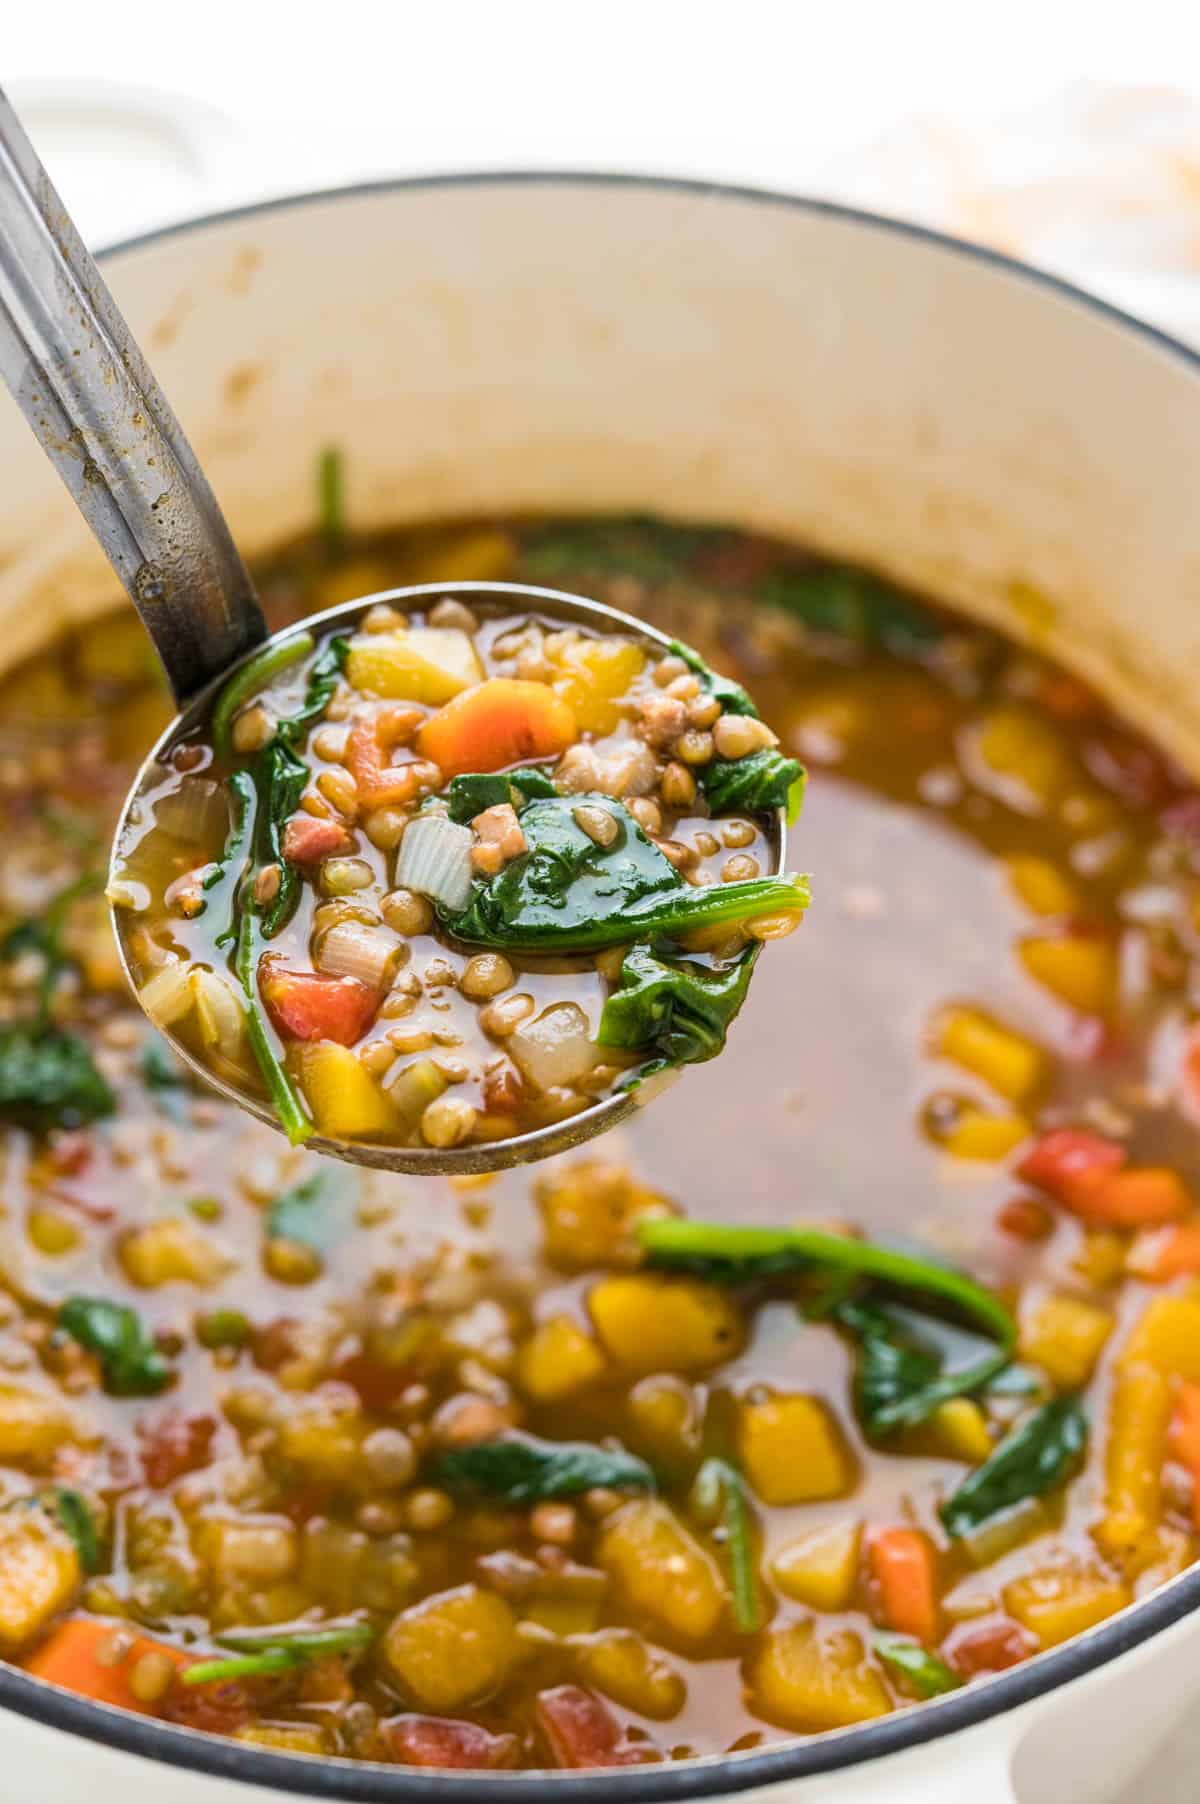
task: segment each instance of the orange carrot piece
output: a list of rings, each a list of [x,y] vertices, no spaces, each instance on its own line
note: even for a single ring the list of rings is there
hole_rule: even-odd
[[[1167,1167],[1133,1167],[1114,1174],[1065,1201],[1071,1210],[1090,1224],[1128,1229],[1163,1225],[1191,1212],[1193,1200],[1178,1174]]]
[[[524,761],[558,756],[579,738],[578,725],[572,707],[545,684],[518,679],[492,678],[455,696],[425,723],[416,739],[419,755],[437,765],[446,779],[466,772],[499,770]]]
[[[868,1554],[871,1572],[877,1586],[883,1615],[888,1626],[899,1633],[910,1635],[928,1646],[936,1641],[939,1616],[935,1549],[927,1536],[919,1530],[895,1527],[878,1531],[869,1539]]]
[[[1200,1275],[1200,1221],[1188,1221],[1173,1227],[1149,1230],[1139,1235],[1129,1253],[1127,1267],[1132,1274],[1148,1282],[1165,1282],[1175,1277]]]
[[[347,739],[345,763],[356,784],[359,803],[364,811],[406,806],[416,800],[426,776],[415,760],[393,766],[391,753],[413,741],[423,717],[419,709],[406,705],[386,708],[355,722]]]
[[[24,1666],[33,1675],[88,1698],[144,1714],[158,1714],[160,1705],[141,1702],[130,1688],[128,1677],[142,1655],[154,1651],[164,1652],[180,1671],[193,1663],[192,1658],[180,1650],[147,1637],[135,1637],[127,1652],[114,1664],[103,1664],[95,1655],[124,1625],[111,1619],[70,1618],[57,1626]]]
[[[1200,1384],[1183,1380],[1178,1387],[1174,1414],[1169,1431],[1169,1443],[1172,1454],[1191,1474],[1193,1481],[1193,1517],[1196,1527],[1200,1530]]]

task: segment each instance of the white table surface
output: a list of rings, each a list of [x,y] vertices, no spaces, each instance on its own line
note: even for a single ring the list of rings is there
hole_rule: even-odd
[[[140,0],[20,9],[8,0],[0,73],[91,243],[104,244],[183,216],[299,189],[392,174],[463,168],[616,168],[701,176],[803,190],[919,216],[1031,256],[1200,343],[1200,10],[1183,0],[1139,0],[1134,31],[1126,7],[1106,11],[1076,0],[1010,0],[1001,14],[942,0],[877,1],[746,0],[722,9],[698,0],[608,0],[602,9],[549,0],[459,0],[453,7],[348,0],[308,10],[221,0],[182,10]],[[1200,1720],[1180,1730],[1122,1804],[1195,1804],[1200,1794]]]

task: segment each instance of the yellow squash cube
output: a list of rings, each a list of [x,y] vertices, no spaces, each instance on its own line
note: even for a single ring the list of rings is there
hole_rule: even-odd
[[[965,1397],[956,1397],[941,1403],[929,1418],[927,1429],[931,1443],[938,1453],[973,1464],[982,1463],[993,1451],[993,1443],[984,1412],[975,1400]]]
[[[840,1611],[849,1606],[858,1574],[862,1529],[860,1520],[830,1522],[786,1544],[774,1557],[771,1568],[775,1584],[784,1595],[813,1609],[827,1612]]]
[[[350,1049],[330,1040],[303,1046],[299,1055],[300,1083],[318,1132],[334,1139],[369,1138],[397,1131],[401,1118],[379,1086]]]
[[[49,1458],[71,1434],[71,1422],[61,1403],[52,1395],[10,1384],[0,1384],[0,1460],[41,1462]]]
[[[0,1511],[0,1649],[15,1649],[27,1643],[69,1601],[82,1579],[78,1550],[69,1535],[38,1508]]]
[[[1045,1086],[1050,1070],[1050,1060],[1044,1051],[1028,1038],[1003,1025],[981,1010],[969,1007],[957,1007],[946,1011],[937,1024],[934,1041],[939,1054],[977,1075],[999,1095],[1014,1103],[1026,1102]]]
[[[346,676],[352,687],[386,698],[439,706],[467,688],[482,681],[484,673],[471,638],[461,629],[419,627],[387,633],[357,635],[350,640],[346,663]]]
[[[131,1282],[143,1288],[154,1288],[173,1281],[205,1286],[214,1284],[230,1270],[233,1260],[195,1221],[183,1216],[165,1218],[133,1231],[121,1241],[120,1261]]]
[[[1173,1294],[1154,1298],[1146,1307],[1133,1328],[1120,1354],[1121,1364],[1148,1364],[1166,1375],[1180,1377],[1192,1382],[1200,1382],[1200,1297],[1186,1294]]]
[[[519,1350],[516,1365],[516,1380],[521,1389],[537,1402],[554,1402],[595,1381],[606,1369],[605,1357],[593,1338],[569,1316],[558,1315],[539,1325]]]
[[[1130,1588],[1100,1567],[1081,1561],[1065,1561],[1032,1572],[1014,1581],[1004,1588],[1003,1599],[1005,1610],[1035,1636],[1043,1648],[1054,1647],[1113,1615],[1131,1600]]]
[[[1051,937],[1030,937],[1019,943],[1018,955],[1027,972],[1039,983],[1072,1008],[1086,1014],[1107,1015],[1115,1005],[1119,973],[1116,947],[1110,940],[1098,937],[1064,935]]]
[[[587,1302],[599,1339],[610,1356],[627,1369],[640,1372],[703,1370],[733,1356],[741,1346],[744,1328],[735,1304],[723,1289],[699,1280],[641,1273],[606,1277],[593,1286]]]
[[[631,1629],[607,1628],[572,1640],[571,1647],[579,1678],[625,1708],[655,1720],[667,1720],[679,1713],[687,1697],[686,1683],[674,1666]]]
[[[512,1612],[500,1597],[475,1585],[468,1585],[427,1598],[396,1615],[383,1637],[382,1656],[388,1670],[409,1700],[423,1709],[445,1713],[485,1700],[501,1687],[517,1661],[520,1645]]]
[[[953,1157],[984,1162],[998,1162],[1007,1158],[1032,1132],[1032,1123],[1022,1114],[986,1110],[965,1102],[958,1110],[951,1125],[937,1135],[938,1143]]]
[[[718,1565],[666,1503],[654,1497],[629,1501],[604,1522],[598,1541],[597,1562],[612,1578],[627,1607],[650,1620],[658,1633],[687,1642],[701,1642],[713,1634],[723,1617],[727,1601],[726,1585]]]
[[[1018,898],[1031,913],[1044,917],[1064,917],[1076,913],[1078,906],[1078,891],[1059,867],[1046,859],[1032,855],[1018,855],[1005,860],[1011,885]]]
[[[1109,1311],[1069,1295],[1036,1293],[1021,1313],[1019,1346],[1021,1357],[1041,1367],[1059,1388],[1078,1389],[1089,1380],[1114,1325],[1114,1318]]]
[[[587,1270],[599,1264],[632,1263],[636,1256],[635,1225],[643,1217],[678,1213],[666,1198],[636,1181],[627,1166],[600,1160],[585,1160],[535,1181],[534,1195],[542,1218],[544,1254],[550,1263],[567,1270]]]
[[[764,1717],[785,1727],[810,1732],[838,1729],[887,1714],[892,1706],[880,1672],[871,1663],[857,1634],[842,1630],[821,1631],[810,1619],[768,1629],[750,1662],[747,1675],[753,1708]]]
[[[1127,1567],[1136,1567],[1147,1557],[1162,1519],[1161,1473],[1166,1456],[1172,1405],[1169,1378],[1153,1366],[1122,1361],[1115,1372],[1109,1407],[1108,1438],[1105,1454],[1105,1512],[1093,1530],[1097,1543],[1109,1557]]]
[[[851,1489],[856,1475],[855,1462],[836,1421],[822,1400],[800,1393],[772,1396],[757,1402],[742,1402],[738,1420],[738,1451],[748,1481],[760,1499],[768,1505],[789,1505],[844,1496]]]
[[[642,672],[645,665],[645,655],[640,646],[617,638],[590,639],[581,635],[572,637],[549,657],[563,672],[552,680],[552,688],[570,705],[581,730],[601,735],[614,732],[622,712],[616,704]]]

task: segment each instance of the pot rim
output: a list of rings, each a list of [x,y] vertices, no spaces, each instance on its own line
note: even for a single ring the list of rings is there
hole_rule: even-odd
[[[250,1784],[303,1798],[344,1800],[348,1804],[387,1804],[452,1796],[456,1804],[495,1804],[499,1796],[523,1804],[566,1792],[580,1804],[679,1804],[683,1799],[716,1797],[842,1769],[914,1748],[978,1725],[1097,1670],[1169,1629],[1200,1605],[1200,1563],[1092,1630],[983,1683],[867,1723],[753,1751],[605,1772],[458,1773],[290,1754],[242,1744],[97,1703],[49,1684],[0,1661],[0,1708],[113,1749],[213,1777]],[[284,195],[182,220],[106,246],[102,261],[196,231],[322,203],[455,188],[554,187],[659,192],[756,205],[834,219],[869,231],[895,235],[970,260],[1067,302],[1151,344],[1200,380],[1200,350],[1057,275],[1000,252],[915,222],[834,201],[759,187],[644,173],[555,170],[498,170],[384,178]]]

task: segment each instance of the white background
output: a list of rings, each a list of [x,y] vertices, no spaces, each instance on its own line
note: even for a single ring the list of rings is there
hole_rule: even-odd
[[[185,6],[166,0],[59,0],[55,6],[7,0],[0,42],[0,79],[20,106],[63,194],[92,243],[102,244],[170,219],[276,193],[384,174],[509,167],[613,168],[707,176],[850,198],[947,224],[1047,262],[1200,340],[1200,9],[1194,0],[1141,0],[1135,5],[1021,0],[985,7],[971,1],[697,0],[456,0],[319,0],[209,0]],[[1173,1754],[1137,1792],[1138,1804],[1195,1804],[1200,1736],[1182,1733]]]

